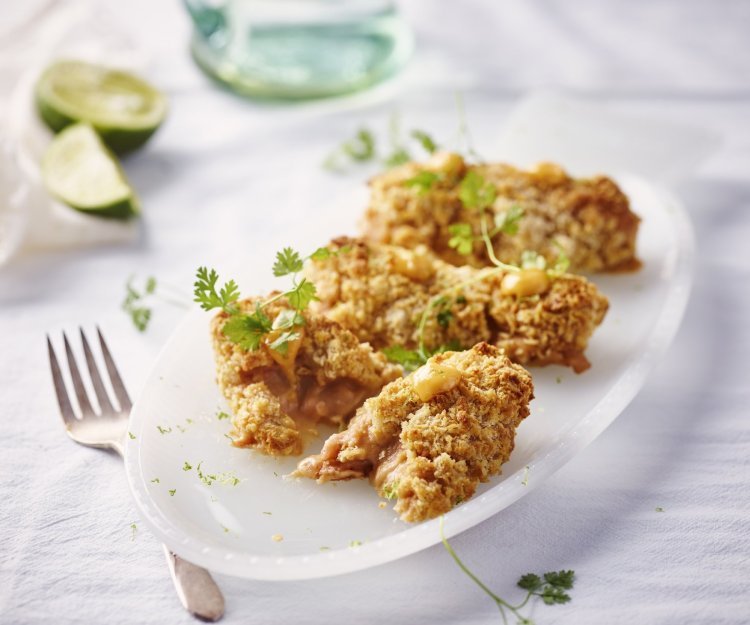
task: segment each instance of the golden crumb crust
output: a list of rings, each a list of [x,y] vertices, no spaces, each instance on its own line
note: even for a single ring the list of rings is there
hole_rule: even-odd
[[[303,452],[303,431],[320,420],[341,425],[365,399],[377,393],[384,384],[402,375],[401,367],[388,363],[384,355],[363,344],[349,331],[321,315],[305,311],[300,340],[291,345],[285,357],[274,352],[265,344],[255,351],[246,350],[229,340],[221,331],[229,316],[221,311],[211,321],[211,333],[217,370],[217,381],[233,412],[231,436],[234,446],[255,448],[268,455],[295,455]],[[278,300],[264,307],[265,314],[271,319],[288,307],[285,301]],[[253,312],[260,299],[248,299],[236,304],[242,312]]]
[[[469,171],[475,171],[495,187],[497,194],[491,211],[501,215],[514,205],[524,210],[517,235],[499,233],[493,237],[494,252],[502,262],[517,264],[524,250],[536,251],[552,264],[563,249],[571,262],[571,270],[577,272],[623,271],[636,269],[641,265],[636,256],[636,240],[640,219],[630,209],[628,198],[610,178],[599,176],[586,179],[571,178],[559,165],[544,162],[531,170],[521,170],[506,164],[467,164],[459,154],[441,153],[426,163],[408,163],[375,177],[370,182],[371,198],[361,226],[362,236],[371,241],[413,248],[425,244],[445,261],[455,265],[470,264],[477,267],[487,266],[489,262],[484,244],[477,240],[470,255],[462,256],[449,246],[450,224],[469,223],[477,233],[480,228],[480,212],[465,208],[459,198],[459,184]],[[427,189],[404,183],[425,170],[441,176]]]
[[[360,340],[369,342],[377,349],[399,345],[411,350],[418,347],[420,318],[426,307],[438,297],[440,301],[428,317],[424,329],[425,346],[429,349],[452,344],[469,347],[482,340],[497,345],[515,362],[531,365],[562,364],[580,372],[589,367],[584,351],[593,332],[603,319],[608,307],[608,301],[591,282],[580,276],[565,274],[552,280],[543,293],[527,297],[503,294],[503,280],[508,272],[497,268],[456,267],[436,258],[424,245],[412,250],[386,245],[370,244],[354,239],[341,238],[333,241],[329,247],[346,251],[323,260],[311,261],[306,268],[306,276],[316,284],[320,300],[315,308],[354,333]]]
[[[473,495],[478,485],[499,473],[513,450],[515,430],[529,412],[529,403],[533,397],[532,379],[526,370],[514,364],[495,346],[481,342],[465,352],[448,352],[434,356],[419,370],[384,387],[379,395],[366,401],[344,431],[329,437],[319,455],[309,457],[300,463],[296,475],[314,478],[320,482],[368,476],[380,496],[397,500],[395,510],[406,522],[417,522],[439,516]],[[444,385],[436,387],[430,385],[436,379]]]

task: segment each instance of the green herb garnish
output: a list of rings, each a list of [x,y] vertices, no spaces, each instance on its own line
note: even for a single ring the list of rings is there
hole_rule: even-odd
[[[388,167],[394,167],[405,163],[411,161],[411,156],[402,141],[400,129],[400,121],[398,113],[394,112],[391,116],[389,122],[389,136],[391,147],[391,153],[384,158],[384,164]]]
[[[122,310],[129,315],[134,326],[142,333],[146,330],[152,315],[152,309],[143,302],[156,291],[157,284],[156,277],[149,276],[146,281],[142,290],[136,289],[133,285],[134,276],[131,276],[126,283],[126,295],[121,305]]]
[[[373,160],[376,156],[376,144],[375,137],[371,131],[365,128],[361,128],[356,133],[354,137],[344,142],[325,159],[323,164],[324,168],[335,171],[340,171],[347,162],[367,162]]]
[[[463,205],[467,208],[477,210],[481,210],[490,207],[496,199],[497,190],[491,183],[487,181],[475,170],[470,170],[460,183],[458,195]]]
[[[448,226],[450,237],[448,243],[449,247],[453,248],[460,254],[465,256],[472,253],[474,246],[475,236],[471,225],[467,223],[455,223]]]
[[[205,267],[199,267],[194,284],[194,301],[198,303],[203,310],[209,311],[219,307],[228,314],[232,315],[237,313],[237,309],[234,305],[239,298],[239,290],[234,280],[229,280],[217,293],[216,286],[219,278],[217,272],[213,269],[209,270]]]
[[[216,416],[218,420],[222,420],[231,418],[229,414],[223,411],[219,411]]]
[[[323,260],[345,252],[348,248],[333,250],[323,247],[317,249],[307,257],[303,257],[292,248],[287,247],[277,253],[272,269],[274,276],[278,277],[291,276],[292,280],[291,288],[261,303],[256,303],[254,313],[243,313],[236,307],[240,296],[239,290],[234,280],[229,280],[217,291],[218,275],[215,270],[202,267],[198,269],[194,286],[195,301],[205,310],[222,309],[229,317],[222,329],[222,333],[232,342],[249,351],[257,350],[272,331],[283,330],[267,342],[269,347],[281,354],[286,354],[290,343],[298,339],[300,335],[298,331],[305,323],[302,313],[317,297],[315,285],[305,278],[298,277],[308,259]],[[266,306],[282,297],[286,299],[292,310],[283,310],[273,320],[263,311]]]
[[[174,496],[176,492],[176,489],[169,489],[168,492],[170,496]]]
[[[575,573],[571,570],[554,571],[545,573],[541,576],[533,573],[528,573],[520,577],[517,583],[518,587],[526,591],[526,595],[520,603],[513,605],[495,594],[463,563],[445,537],[443,527],[443,516],[440,520],[440,537],[445,548],[462,571],[489,596],[493,599],[499,609],[504,622],[507,623],[506,609],[518,620],[519,625],[534,625],[529,617],[523,615],[519,612],[527,605],[532,598],[539,598],[547,605],[563,604],[569,602],[571,598],[567,591],[573,588],[575,581]]]
[[[274,276],[279,277],[300,272],[303,268],[303,261],[298,252],[288,247],[277,253],[276,260],[272,268]]]
[[[426,193],[432,188],[435,183],[439,181],[441,177],[438,173],[425,170],[421,171],[413,177],[408,179],[403,182],[403,185],[411,188],[415,188],[420,196]]]
[[[272,328],[272,322],[263,312],[260,304],[256,304],[256,309],[254,313],[250,314],[242,314],[236,313],[227,320],[222,329],[222,333],[232,342],[246,350],[253,351],[258,349],[264,336],[270,332]]]
[[[202,470],[202,461],[196,465],[196,472],[199,479],[207,486],[212,486],[214,482],[226,485],[236,486],[241,480],[234,475],[235,472],[207,473]]]
[[[437,144],[429,134],[421,130],[416,129],[411,131],[410,135],[419,142],[421,146],[428,154],[432,154],[437,151],[439,146]]]
[[[383,497],[388,500],[391,500],[397,497],[397,491],[399,487],[399,482],[394,482],[387,485],[383,488]]]

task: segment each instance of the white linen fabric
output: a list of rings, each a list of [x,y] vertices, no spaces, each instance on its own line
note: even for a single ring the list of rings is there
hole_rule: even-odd
[[[750,435],[747,423],[750,290],[750,81],[749,6],[745,1],[671,0],[629,2],[485,1],[403,3],[419,37],[416,58],[395,82],[358,97],[298,106],[273,106],[245,101],[217,88],[194,67],[187,52],[189,25],[178,2],[96,2],[149,62],[146,74],[169,94],[172,114],[147,148],[126,160],[125,169],[144,200],[141,237],[127,245],[19,255],[0,269],[0,622],[4,625],[193,623],[176,599],[157,541],[139,524],[119,458],[72,444],[63,432],[48,373],[44,335],[101,325],[133,397],[138,395],[151,363],[181,315],[180,308],[157,304],[150,330],[139,335],[119,308],[128,275],[152,275],[188,290],[197,264],[235,268],[248,258],[270,258],[274,248],[300,237],[317,204],[350,191],[353,180],[320,175],[321,147],[345,139],[363,120],[383,127],[392,108],[404,111],[404,127],[444,128],[453,88],[464,89],[478,149],[492,145],[519,98],[535,88],[568,89],[598,109],[700,129],[695,140],[719,137],[722,144],[695,170],[687,158],[678,173],[662,168],[691,213],[698,237],[695,282],[686,317],[672,348],[633,403],[593,445],[519,502],[452,541],[457,552],[494,591],[512,601],[521,596],[514,583],[521,574],[571,567],[578,575],[572,603],[532,610],[536,623],[745,624],[750,613]],[[454,564],[440,545],[371,570],[323,580],[271,583],[216,576],[228,602],[225,623],[499,623],[497,608]],[[12,48],[0,39],[0,80],[17,81]],[[330,232],[351,231],[359,208],[342,209],[341,219]],[[42,21],[25,0],[11,0],[22,20],[36,16],[24,29]],[[266,265],[243,268],[247,275],[268,273]]]

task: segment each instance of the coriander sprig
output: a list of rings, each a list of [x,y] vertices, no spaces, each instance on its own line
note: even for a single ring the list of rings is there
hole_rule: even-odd
[[[149,276],[146,281],[142,291],[137,290],[133,285],[134,278],[131,276],[126,283],[126,295],[121,305],[122,310],[129,315],[134,326],[141,332],[145,331],[150,321],[152,313],[151,307],[144,305],[143,301],[148,296],[153,294],[156,288],[157,282],[153,276]]]
[[[325,247],[318,248],[311,254],[304,257],[290,247],[286,247],[277,253],[272,269],[274,276],[279,277],[291,276],[292,284],[290,288],[262,302],[256,302],[255,309],[252,313],[242,313],[237,305],[240,295],[239,288],[234,280],[229,280],[219,287],[219,276],[215,270],[200,267],[197,271],[194,287],[194,300],[206,311],[221,309],[229,316],[222,329],[222,333],[232,342],[249,351],[256,351],[264,342],[271,349],[283,355],[288,352],[289,344],[299,339],[306,320],[302,314],[317,297],[315,285],[306,278],[298,277],[308,259],[319,260],[346,252],[348,248],[344,247],[335,251]],[[292,310],[281,310],[273,320],[264,311],[267,306],[284,297]]]
[[[376,155],[376,140],[374,135],[368,128],[360,128],[356,133],[354,137],[344,142],[325,159],[323,164],[324,168],[335,171],[341,170],[347,161],[358,162],[367,162],[373,160]]]
[[[218,273],[213,269],[209,270],[205,267],[199,267],[194,285],[194,301],[200,304],[201,309],[208,311],[216,308],[220,308],[226,313],[231,315],[237,313],[237,309],[234,305],[239,298],[239,290],[234,280],[229,280],[217,293],[216,288],[218,280]]]
[[[399,115],[395,112],[390,115],[388,126],[388,138],[389,148],[387,154],[381,154],[378,148],[378,140],[374,132],[364,127],[358,129],[353,137],[343,142],[325,158],[322,166],[326,169],[339,172],[344,171],[349,164],[368,163],[379,161],[387,167],[394,167],[405,163],[413,159],[410,142],[416,142],[426,154],[432,154],[439,149],[439,144],[426,132],[415,128],[409,132],[406,138],[402,137]]]
[[[121,306],[122,310],[127,313],[136,329],[141,332],[145,332],[151,320],[153,312],[153,303],[155,299],[159,299],[172,305],[180,307],[187,307],[186,296],[173,287],[163,282],[159,283],[155,276],[148,276],[140,289],[134,286],[135,277],[130,275],[125,286],[126,294]]]
[[[540,576],[533,573],[528,573],[520,577],[517,583],[518,587],[526,591],[526,595],[520,603],[514,605],[500,597],[487,587],[462,561],[448,542],[444,534],[444,520],[441,516],[439,527],[441,540],[445,548],[462,571],[496,603],[504,623],[507,623],[506,609],[516,618],[519,625],[533,625],[533,621],[519,612],[534,598],[538,598],[547,605],[563,604],[568,602],[572,599],[567,591],[572,590],[575,582],[575,574],[573,570],[564,570],[547,572]]]

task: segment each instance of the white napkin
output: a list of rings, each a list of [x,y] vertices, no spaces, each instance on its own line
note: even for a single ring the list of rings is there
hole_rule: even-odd
[[[0,266],[21,252],[73,248],[93,245],[131,242],[138,236],[138,223],[103,219],[83,214],[53,199],[42,185],[39,163],[52,137],[51,133],[38,116],[34,100],[34,83],[45,66],[57,58],[78,58],[139,71],[147,64],[144,53],[136,50],[107,14],[87,0],[77,0],[67,3],[51,3],[35,0],[36,10],[28,9],[23,17],[5,27],[0,48],[0,94],[11,94],[6,98],[0,97],[0,219]]]

